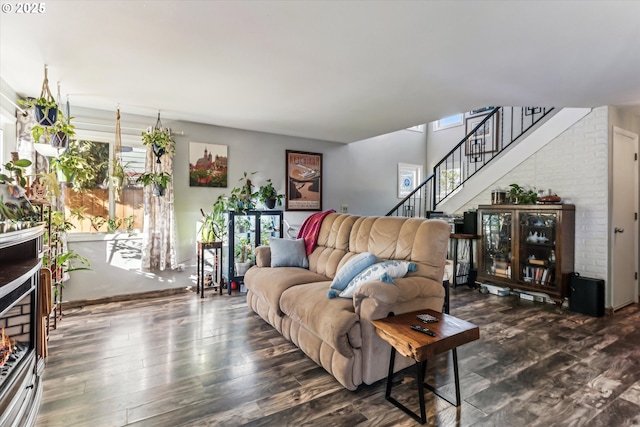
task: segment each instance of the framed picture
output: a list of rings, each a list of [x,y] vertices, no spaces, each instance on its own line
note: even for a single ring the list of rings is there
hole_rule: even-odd
[[[488,120],[472,135],[467,140],[465,146],[465,156],[478,157],[482,154],[492,152],[497,150],[497,144],[496,131],[499,117],[497,112],[493,117]],[[465,131],[467,135],[483,121],[488,115],[486,114],[465,118]]]
[[[285,209],[288,211],[318,211],[322,210],[322,154],[290,150],[286,150],[286,198]]]
[[[413,164],[402,163],[398,163],[398,198],[403,198],[407,196],[421,183],[422,177],[422,166]]]
[[[189,183],[190,187],[227,187],[227,166],[228,160],[227,153],[229,148],[225,145],[221,145],[209,143],[190,142],[189,149]]]
[[[485,115],[491,112],[495,107],[493,106],[488,106],[480,108],[467,112],[465,116],[467,117],[471,117],[475,116],[480,115],[480,114]]]

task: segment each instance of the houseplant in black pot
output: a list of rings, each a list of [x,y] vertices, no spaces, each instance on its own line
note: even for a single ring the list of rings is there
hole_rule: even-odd
[[[34,143],[47,143],[56,148],[65,148],[68,146],[69,140],[75,136],[75,126],[71,122],[72,117],[65,119],[64,114],[58,109],[58,117],[56,122],[52,125],[48,126],[36,125],[32,127],[32,135]],[[41,140],[44,135],[44,141]]]
[[[164,196],[168,183],[171,182],[171,175],[165,172],[156,173],[154,172],[146,172],[140,176],[137,180],[137,182],[141,182],[145,186],[149,185],[153,185],[153,196]]]
[[[284,195],[278,193],[272,183],[271,179],[267,179],[267,183],[259,187],[258,193],[258,197],[261,202],[265,204],[268,209],[272,209],[277,205],[275,204],[281,205]]]
[[[157,163],[160,163],[160,157],[166,153],[174,153],[175,147],[169,131],[161,128],[155,128],[142,134],[143,145],[152,147],[154,153],[157,159]]]
[[[40,126],[51,126],[57,121],[59,112],[58,105],[52,97],[42,96],[38,98],[31,98],[24,100],[18,100],[18,103],[26,107],[33,107],[35,119]]]

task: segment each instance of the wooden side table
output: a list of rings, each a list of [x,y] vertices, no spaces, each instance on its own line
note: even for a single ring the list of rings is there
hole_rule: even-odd
[[[213,250],[213,256],[214,282],[218,284],[220,294],[222,294],[222,271],[221,267],[222,253],[222,242],[205,242],[197,241],[197,287],[196,291],[200,293],[201,298],[204,298],[204,282],[205,278],[204,271],[204,266],[206,262],[205,257],[205,252],[208,250]]]
[[[416,420],[425,425],[426,419],[424,396],[424,388],[430,390],[456,407],[461,405],[457,353],[457,347],[480,338],[478,326],[450,315],[430,310],[421,310],[396,316],[392,315],[386,318],[372,321],[378,336],[392,346],[391,351],[385,397],[389,401]],[[413,358],[416,362],[416,380],[418,387],[420,410],[420,416],[406,407],[391,396],[393,373],[396,351],[406,357]],[[434,387],[424,382],[424,379],[428,358],[452,349],[456,398],[455,403],[445,397]],[[438,322],[426,324],[422,322],[416,317],[420,314],[429,314],[439,319]],[[431,336],[411,329],[411,324],[425,327],[434,332],[436,336]]]

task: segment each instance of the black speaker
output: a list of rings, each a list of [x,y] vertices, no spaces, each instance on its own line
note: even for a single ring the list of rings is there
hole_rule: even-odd
[[[477,235],[477,211],[468,211],[463,213],[463,234],[470,234]]]
[[[569,310],[590,316],[599,317],[604,315],[605,310],[604,280],[582,277],[576,273],[572,273],[570,277],[569,304]]]

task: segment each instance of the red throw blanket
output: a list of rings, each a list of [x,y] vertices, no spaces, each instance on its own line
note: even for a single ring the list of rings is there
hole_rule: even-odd
[[[300,228],[297,237],[305,240],[306,256],[310,255],[317,243],[320,228],[323,220],[328,214],[335,212],[335,210],[327,210],[329,211],[315,213],[306,218]]]

